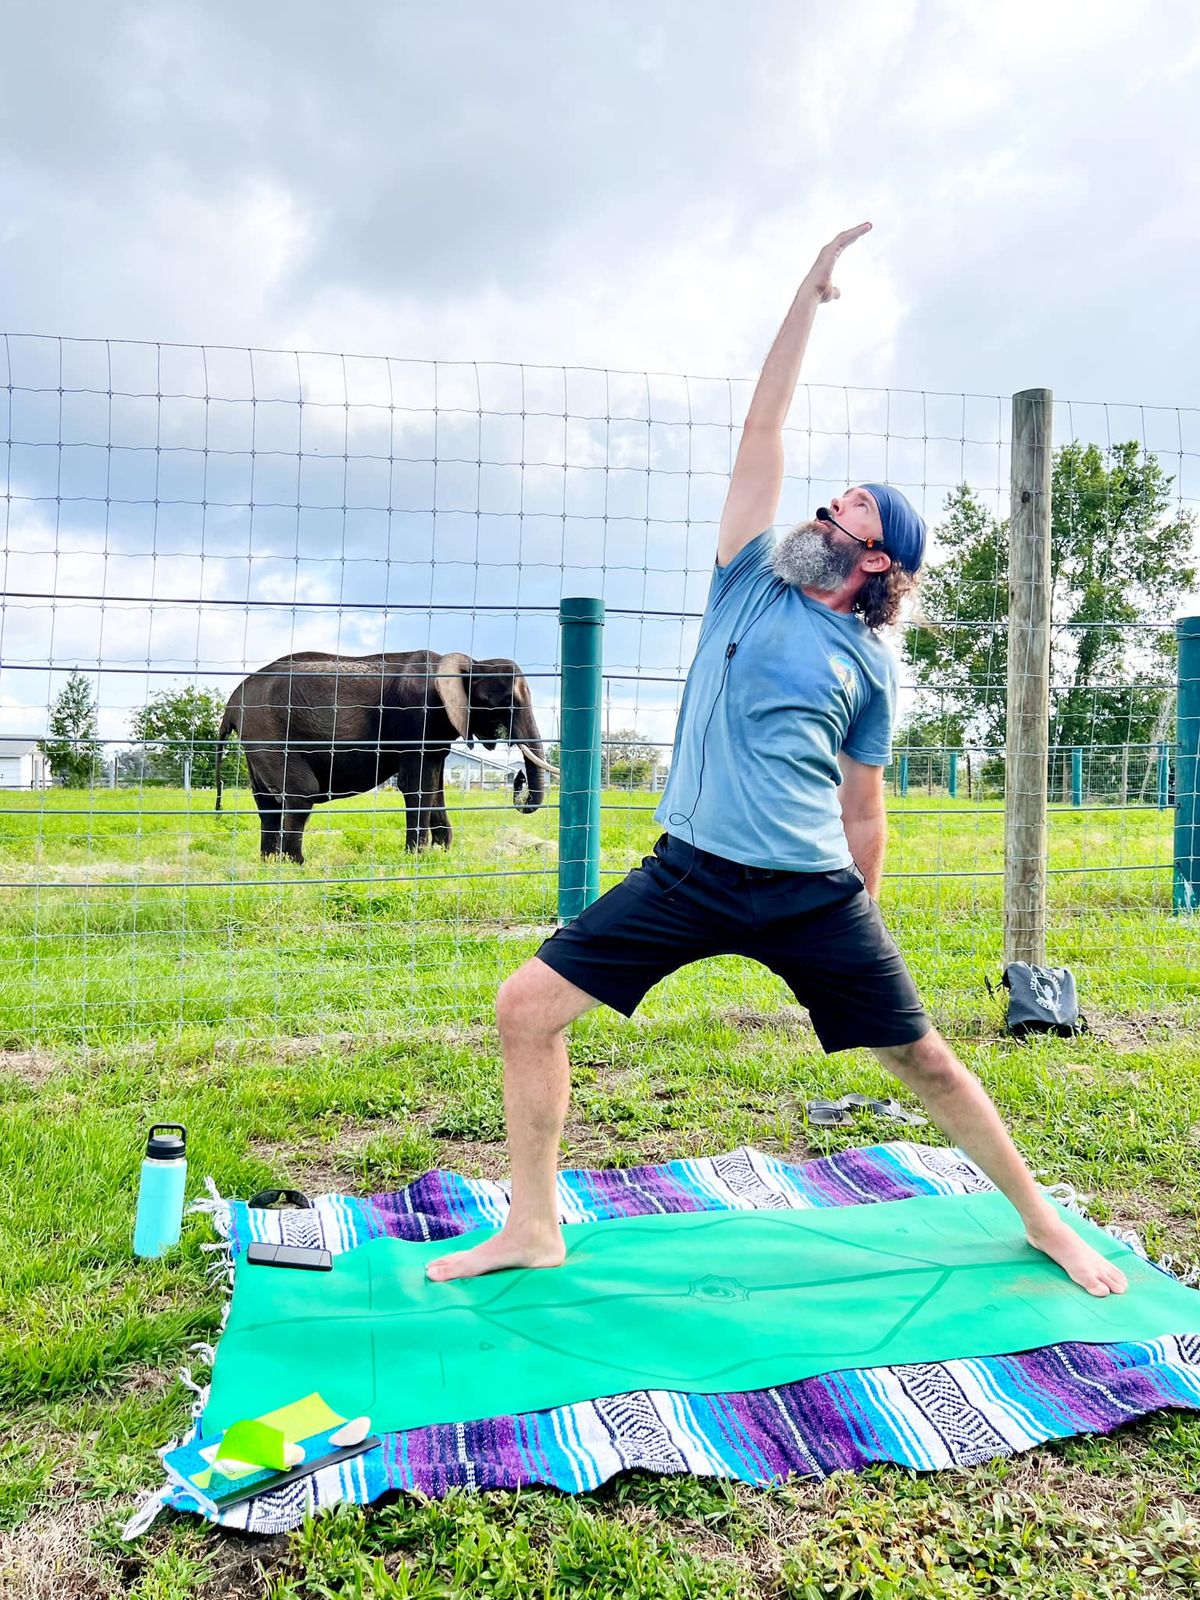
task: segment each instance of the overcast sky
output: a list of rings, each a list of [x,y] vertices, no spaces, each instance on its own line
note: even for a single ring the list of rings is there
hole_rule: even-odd
[[[0,145],[0,324],[11,333],[389,355],[394,382],[421,381],[410,361],[505,362],[752,378],[814,252],[836,229],[870,218],[875,231],[843,259],[840,302],[821,310],[804,378],[829,387],[815,465],[808,440],[793,439],[794,516],[842,472],[881,470],[866,442],[847,448],[845,384],[863,389],[861,434],[907,431],[885,389],[1001,397],[1028,385],[1054,388],[1058,434],[1145,438],[1162,448],[1188,502],[1200,502],[1200,409],[1200,375],[1196,273],[1200,225],[1200,20],[1193,4],[1011,0],[1003,6],[870,0],[689,0],[685,3],[463,3],[49,4],[4,7]],[[416,520],[390,532],[368,518],[283,531],[211,517],[200,535],[81,497],[72,511],[50,497],[32,448],[12,465],[8,587],[66,593],[336,599],[399,594],[394,570],[422,574],[411,595],[543,604],[566,592],[604,592],[612,605],[697,608],[710,571],[712,502],[728,452],[728,432],[713,442],[712,480],[680,514],[670,495],[580,554],[586,523],[538,529],[476,481],[474,519],[436,518],[428,550]],[[103,637],[84,608],[29,605],[10,609],[1,643],[8,661],[137,660],[187,668],[254,666],[281,647],[333,642],[326,620],[170,613],[107,608]],[[1002,496],[1004,401],[936,402],[960,458],[915,468],[930,514],[962,474]],[[365,618],[337,635],[348,649],[421,644],[515,653],[535,670],[553,667],[554,629],[404,623]],[[675,622],[652,640],[640,624],[611,632],[608,660],[648,670],[686,668],[695,631]],[[57,678],[6,677],[8,733],[32,729]],[[738,420],[750,387],[695,389],[695,416]],[[19,339],[9,344],[13,383],[32,389],[47,379],[46,351]],[[156,406],[139,442],[186,441],[187,419]],[[311,367],[301,377],[305,399],[338,398],[336,369]],[[337,543],[337,574],[301,566],[305,539]],[[474,573],[467,589],[427,583],[429,555]],[[137,692],[105,686],[106,735],[114,737]],[[58,426],[24,395],[10,432]],[[208,392],[240,397],[238,372],[214,358]],[[579,466],[603,444],[610,466],[626,446],[584,429]],[[659,416],[687,416],[688,395],[664,385]],[[133,390],[155,395],[155,378],[129,358]],[[658,467],[674,459],[667,434],[648,442]],[[500,371],[490,377],[496,413],[511,401]],[[588,410],[580,387],[546,409]],[[365,366],[355,377],[363,401],[380,386]],[[505,587],[519,556],[533,577]],[[207,557],[204,589],[188,555]],[[168,550],[148,578],[148,550]],[[660,705],[646,687],[634,709]]]

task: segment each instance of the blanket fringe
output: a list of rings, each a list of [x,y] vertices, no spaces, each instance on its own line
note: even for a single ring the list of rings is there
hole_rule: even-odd
[[[157,1489],[149,1491],[140,1499],[135,1510],[122,1529],[120,1537],[123,1541],[130,1542],[140,1537],[151,1527],[168,1502],[170,1494],[170,1485],[166,1484]],[[168,1444],[167,1449],[174,1447]]]
[[[1088,1207],[1094,1198],[1093,1194],[1081,1192],[1072,1184],[1066,1181],[1060,1181],[1050,1185],[1042,1185],[1043,1191],[1068,1209],[1084,1217],[1088,1216]]]
[[[1156,1263],[1161,1269],[1170,1273],[1186,1287],[1193,1288],[1200,1288],[1200,1261],[1184,1262],[1172,1256],[1165,1255]]]

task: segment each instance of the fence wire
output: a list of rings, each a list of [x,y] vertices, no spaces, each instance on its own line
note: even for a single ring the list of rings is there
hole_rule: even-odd
[[[601,888],[649,853],[681,695],[710,584],[720,513],[752,381],[640,373],[7,335],[2,344],[5,605],[0,620],[0,1000],[6,1041],[99,1040],[195,1027],[266,1036],[430,1024],[489,1011],[496,986],[556,923],[558,787],[551,773],[560,753],[558,602],[566,594],[605,600]],[[1200,413],[1170,408],[1056,404],[1049,872],[1051,959],[1075,967],[1096,1006],[1181,1007],[1198,993],[1191,931],[1171,910],[1176,612],[1196,608],[1194,510],[1200,495]],[[893,482],[925,513],[933,532],[922,599],[894,637],[903,683],[895,759],[887,771],[890,833],[883,908],[937,1016],[951,1026],[980,1017],[982,974],[997,975],[1002,950],[1009,397],[801,385],[788,421],[782,526],[864,479]],[[647,1005],[743,1010],[789,999],[770,975],[724,960],[668,980]],[[367,658],[331,678],[317,655]],[[215,809],[218,746],[224,793]]]

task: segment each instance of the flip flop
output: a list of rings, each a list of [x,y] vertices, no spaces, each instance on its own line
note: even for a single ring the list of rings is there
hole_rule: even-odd
[[[859,1094],[849,1094],[838,1100],[814,1099],[806,1103],[807,1118],[811,1124],[821,1126],[838,1126],[853,1121],[851,1109],[866,1109],[910,1126],[925,1126],[929,1120],[918,1112],[908,1110],[893,1098],[882,1100]]]
[[[890,1099],[882,1101],[874,1100],[868,1102],[869,1109],[905,1124],[913,1126],[925,1126],[929,1122],[926,1117],[901,1105],[897,1100]]]
[[[811,1125],[822,1126],[836,1126],[854,1121],[852,1115],[842,1102],[823,1100],[813,1100],[806,1103],[806,1119]]]

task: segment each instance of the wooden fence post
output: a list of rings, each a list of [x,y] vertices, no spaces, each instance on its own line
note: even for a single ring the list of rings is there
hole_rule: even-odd
[[[1004,960],[1045,964],[1050,640],[1050,546],[1052,447],[1052,392],[1047,389],[1032,389],[1013,395],[1009,553],[1009,607],[1005,811]]]

